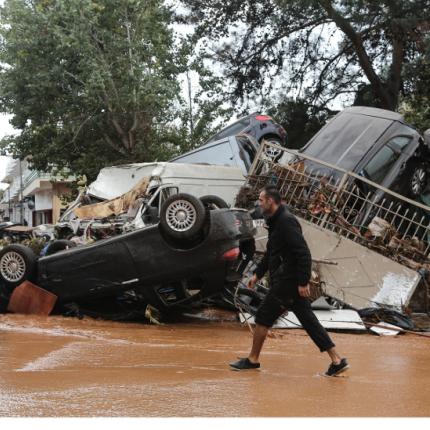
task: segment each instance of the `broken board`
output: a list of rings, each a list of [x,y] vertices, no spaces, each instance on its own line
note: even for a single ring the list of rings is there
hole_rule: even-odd
[[[379,335],[380,336],[394,336],[404,331],[403,330],[403,329],[397,326],[382,321],[375,325],[370,327],[369,330]]]
[[[343,309],[341,310],[314,310],[313,312],[316,316],[323,327],[327,329],[350,330],[366,331],[366,328],[359,315],[355,310]],[[279,318],[278,319],[273,326],[273,328],[280,328],[284,329],[289,328],[302,328],[301,324],[293,312],[288,312],[288,314]],[[254,324],[254,317],[247,313],[241,314],[240,312],[239,317],[241,322],[249,321],[249,323]]]

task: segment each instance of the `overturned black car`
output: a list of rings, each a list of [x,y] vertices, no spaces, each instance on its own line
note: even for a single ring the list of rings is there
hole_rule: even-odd
[[[140,308],[149,303],[161,311],[186,309],[202,300],[218,293],[230,282],[237,282],[238,276],[235,270],[242,245],[253,241],[254,228],[249,213],[240,209],[208,209],[194,196],[184,193],[174,195],[167,199],[162,206],[159,223],[90,244],[60,251],[48,256],[37,258],[29,248],[21,245],[10,245],[0,250],[0,281],[4,296],[27,279],[57,296],[57,307],[66,307],[71,304],[84,307],[88,304],[127,301]]]

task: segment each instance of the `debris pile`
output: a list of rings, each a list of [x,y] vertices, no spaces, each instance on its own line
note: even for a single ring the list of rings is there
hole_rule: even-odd
[[[329,249],[336,248],[337,238],[343,237],[353,242],[349,247],[347,254],[335,254],[343,261],[337,269],[324,266],[323,275],[315,276],[311,284],[317,293],[311,297],[314,300],[322,296],[329,297],[344,309],[361,309],[367,300],[368,305],[387,309],[391,308],[406,312],[410,311],[408,307],[417,285],[430,285],[430,259],[428,253],[430,236],[424,210],[420,215],[414,214],[411,200],[403,202],[401,196],[396,195],[390,201],[386,197],[388,190],[379,191],[370,181],[360,183],[360,176],[343,172],[340,177],[329,176],[325,173],[323,164],[317,168],[315,160],[313,167],[305,166],[306,160],[296,158],[286,166],[262,159],[257,161],[240,192],[236,202],[240,207],[249,208],[254,207],[259,191],[266,185],[276,185],[280,192],[284,202],[295,215],[309,223],[309,235],[323,238],[334,237]],[[360,260],[364,255],[371,256],[368,251],[360,250],[361,246],[378,253],[396,263],[395,274],[390,272],[388,261],[380,264],[389,272],[380,271],[374,281],[365,273],[370,257]],[[403,277],[403,265],[414,272],[408,272],[408,278]],[[429,293],[419,306],[428,306]],[[391,324],[392,320],[380,319],[377,323]],[[322,256],[327,255],[323,248],[317,254]],[[354,299],[354,294],[364,295],[359,299]],[[365,286],[366,290],[353,290]],[[393,329],[384,327],[385,333]],[[344,270],[351,270],[351,276]],[[386,299],[394,293],[393,299]],[[325,283],[329,274],[329,284]],[[316,249],[322,248],[316,243]],[[319,237],[317,231],[323,232]],[[314,231],[312,225],[318,229]]]
[[[347,237],[353,236],[354,241],[414,270],[424,269],[430,272],[430,259],[426,251],[428,244],[415,236],[410,237],[406,234],[411,227],[406,229],[406,233],[398,231],[393,223],[377,215],[371,217],[368,224],[357,224],[357,220],[363,220],[363,213],[369,209],[360,193],[356,184],[347,183],[342,187],[335,185],[327,176],[311,177],[304,169],[303,162],[297,162],[290,165],[273,164],[266,171],[255,174],[249,175],[246,185],[241,188],[236,203],[238,207],[249,208],[254,206],[259,191],[265,184],[276,184],[290,209],[295,214]],[[400,217],[399,228],[409,220]]]

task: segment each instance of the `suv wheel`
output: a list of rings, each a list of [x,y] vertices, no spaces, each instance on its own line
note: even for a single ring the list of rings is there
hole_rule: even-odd
[[[411,196],[415,198],[422,194],[426,186],[427,182],[427,172],[425,166],[421,163],[414,166],[412,170],[409,185],[409,192]]]
[[[198,235],[202,230],[205,220],[205,209],[202,202],[197,198],[191,195],[184,193],[180,193],[170,197],[163,203],[160,214],[160,225],[164,232],[169,236],[176,239],[191,239]]]

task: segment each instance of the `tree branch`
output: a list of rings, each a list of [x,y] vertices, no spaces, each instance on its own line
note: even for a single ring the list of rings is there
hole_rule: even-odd
[[[360,34],[356,32],[346,18],[345,18],[334,8],[331,0],[317,0],[327,14],[349,39],[353,46],[359,62],[364,72],[376,94],[379,96],[387,109],[395,109],[396,106],[392,104],[391,98],[385,89],[379,77],[374,70],[372,63],[367,53],[363,44],[363,40]]]
[[[125,156],[129,155],[123,148],[119,146],[114,143],[109,135],[105,133],[102,133],[103,137],[108,144],[116,151],[120,153]]]

